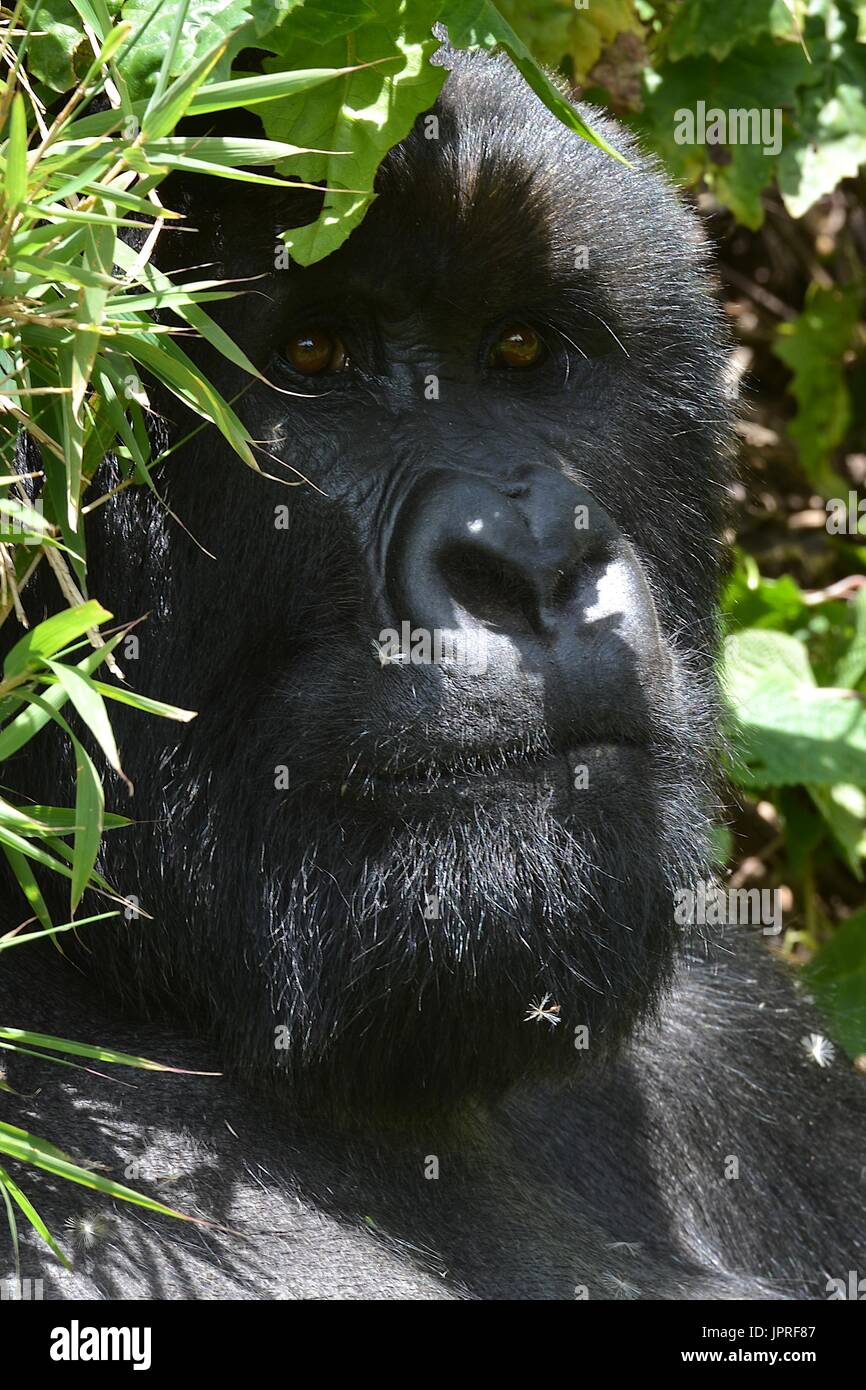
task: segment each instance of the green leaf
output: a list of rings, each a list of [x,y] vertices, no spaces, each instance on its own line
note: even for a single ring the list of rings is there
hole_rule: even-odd
[[[848,649],[838,662],[835,672],[834,685],[853,688],[859,685],[866,673],[866,586],[862,586],[851,604],[851,611],[854,621],[854,634]]]
[[[197,713],[142,695],[123,686],[115,686],[97,681],[92,684],[105,697],[147,713],[185,723],[197,717]]]
[[[155,1072],[179,1072],[185,1069],[173,1067],[144,1058],[100,1046],[87,1044],[52,1035],[47,1035],[0,1025],[0,1039],[14,1043],[21,1042],[33,1047],[86,1058],[94,1061],[107,1062]]]
[[[36,26],[28,44],[27,65],[30,73],[56,92],[64,93],[71,89],[87,69],[92,52],[79,18],[70,0],[25,0],[22,17],[31,20],[38,9]]]
[[[816,809],[814,801],[800,788],[783,787],[774,792],[774,797],[784,820],[786,858],[795,874],[802,876],[810,866],[812,856],[824,837],[826,823]]]
[[[830,787],[810,787],[809,791],[854,877],[862,880],[863,873],[861,861],[866,855],[866,791],[859,787],[848,784],[838,784]]]
[[[261,75],[235,76],[225,82],[209,82],[194,93],[187,109],[188,116],[236,109],[240,106],[254,108],[262,103],[296,97],[321,85],[345,76],[349,69],[317,68]],[[70,137],[91,139],[95,136],[117,128],[118,116],[113,110],[82,117],[70,126]],[[147,102],[139,101],[132,105],[132,114],[141,117],[146,109]]]
[[[828,15],[827,29],[817,42],[809,40],[821,84],[801,92],[797,114],[798,132],[786,142],[779,167],[779,183],[787,211],[794,217],[800,217],[821,197],[832,192],[841,179],[856,176],[866,161],[866,50],[845,32],[832,32]]]
[[[71,871],[62,860],[53,856],[45,850],[19,835],[4,825],[0,825],[0,842],[5,847],[9,848],[55,872],[66,878],[71,878]]]
[[[0,763],[10,757],[28,742],[63,706],[67,699],[66,691],[59,684],[44,693],[39,703],[28,703],[23,711],[0,730]],[[122,638],[122,632],[89,653],[78,665],[78,669],[90,673],[99,666]]]
[[[47,929],[14,935],[0,936],[0,954],[4,951],[35,940],[43,940],[47,935],[53,939],[68,931],[77,931],[82,927],[95,922],[108,920],[119,917],[118,911],[78,918],[63,924],[56,924]],[[99,877],[95,875],[93,881],[96,886],[103,887]],[[11,1045],[0,1042],[0,1047],[8,1047],[14,1050],[19,1050]],[[71,1066],[76,1064],[66,1063]]]
[[[11,213],[25,200],[27,191],[27,130],[25,106],[21,94],[17,93],[13,99],[8,142],[6,147],[4,187],[7,209]]]
[[[146,20],[150,21],[143,33],[119,58],[133,102],[143,96],[160,95],[158,84],[161,72],[163,81],[194,70],[201,60],[210,57],[218,47],[222,49],[216,71],[222,78],[228,78],[231,57],[245,44],[244,33],[252,28],[247,0],[194,0],[193,11],[177,33],[177,19],[181,18],[189,0],[166,0],[158,6],[155,0],[126,0],[123,9],[123,20],[132,24],[135,33],[141,33]]]
[[[820,1006],[832,1021],[832,1032],[852,1057],[866,1052],[866,908],[846,920],[805,968],[804,975]]]
[[[54,925],[40,889],[27,858],[9,844],[4,844],[2,848],[18,883],[35,916],[46,930],[52,931]]]
[[[819,74],[811,67],[798,44],[777,42],[767,37],[746,48],[736,48],[721,62],[707,56],[662,63],[655,70],[647,68],[643,78],[643,111],[634,123],[639,133],[663,160],[669,174],[676,180],[690,185],[702,178],[748,227],[756,230],[764,220],[762,192],[771,185],[779,162],[775,155],[763,153],[773,145],[742,143],[713,146],[702,142],[706,132],[695,119],[694,143],[683,113],[749,111],[766,112],[774,121],[774,111],[791,112],[797,103],[800,89],[819,80]]]
[[[70,1261],[58,1245],[45,1223],[30,1201],[14,1181],[6,1170],[0,1167],[0,1182],[5,1190],[17,1204],[27,1218],[33,1228],[49,1247],[58,1259],[67,1269],[71,1270],[72,1266]]]
[[[581,8],[553,0],[527,5],[524,0],[497,0],[496,9],[508,20],[539,62],[549,67],[568,72],[581,87],[586,86],[591,72],[607,47],[617,44],[620,35],[634,36],[637,42],[630,42],[627,50],[617,45],[611,67],[615,65],[617,78],[626,76],[629,64],[619,61],[624,52],[637,63],[645,33],[639,12],[640,0],[636,6],[632,0],[593,0]]]
[[[104,794],[100,779],[91,759],[78,740],[73,739],[76,762],[76,828],[74,838],[71,883],[71,913],[73,917],[84,892],[89,884],[99,850],[103,828]]]
[[[175,12],[171,17],[171,26],[167,44],[164,49],[160,66],[156,75],[151,101],[155,104],[163,95],[172,74],[178,71],[176,63],[180,55],[181,40],[189,11],[190,0],[179,0],[171,7]],[[163,4],[161,13],[165,14],[169,7]]]
[[[785,0],[726,0],[722,6],[715,0],[690,0],[675,10],[667,35],[668,54],[673,61],[693,55],[711,54],[717,61],[725,59],[734,47],[751,45],[762,35],[794,36],[793,19]]]
[[[0,497],[0,515],[10,517],[14,525],[14,531],[11,538],[24,542],[29,538],[41,544],[50,539],[51,526],[40,513],[15,497]]]
[[[808,292],[804,311],[795,321],[780,325],[774,352],[794,374],[790,389],[797,403],[797,413],[789,428],[790,435],[798,441],[801,466],[809,482],[818,490],[830,496],[839,489],[841,480],[830,467],[833,450],[844,440],[851,417],[851,402],[845,372],[845,356],[852,343],[864,301],[863,288],[856,284],[840,288],[824,289],[813,282]]]
[[[281,160],[293,158],[304,151],[295,146],[281,142],[250,138],[236,138],[221,136],[171,136],[162,139],[151,140],[142,146],[142,152],[150,161],[159,162],[166,156],[179,158],[181,162],[174,167],[183,168],[183,157],[187,156],[213,164],[230,166],[238,165],[275,164]]]
[[[447,28],[450,40],[457,48],[478,47],[486,49],[504,49],[543,104],[569,128],[623,163],[629,162],[592,128],[535,61],[527,48],[490,0],[475,0],[468,4],[463,0],[444,5],[441,19]]]
[[[255,471],[260,471],[251,449],[252,438],[235,413],[177,345],[164,339],[158,341],[153,335],[141,333],[129,340],[128,353],[144,366],[197,414],[215,424],[242,460]]]
[[[103,698],[92,679],[74,667],[46,658],[46,663],[65,690],[71,702],[99,744],[111,767],[122,776],[119,754]]]
[[[13,821],[23,830],[67,833],[75,828],[75,814],[73,809],[36,804],[28,805],[26,814],[21,808],[11,807],[9,803],[0,799],[0,818],[5,819],[9,812],[13,811],[21,818],[21,822]],[[105,829],[124,828],[135,823],[127,817],[108,813],[105,817]]]
[[[78,637],[111,618],[111,614],[95,601],[91,601],[65,610],[43,621],[19,640],[7,655],[4,665],[4,675],[8,678],[36,669],[46,658],[54,656]]]
[[[783,575],[778,580],[761,576],[755,568],[753,576],[747,573],[742,557],[724,595],[723,608],[729,619],[729,627],[733,630],[749,627],[762,627],[788,629],[806,618],[808,609],[796,580],[791,575]],[[835,684],[846,684],[840,680]]]
[[[0,1151],[19,1162],[36,1166],[60,1177],[113,1197],[122,1199],[152,1211],[186,1220],[191,1219],[178,1212],[125,1186],[95,1173],[81,1166],[53,1145],[19,1128],[0,1121]]]
[[[295,38],[321,45],[354,31],[362,25],[375,19],[376,5],[365,0],[306,0],[250,0],[249,6],[259,39],[272,37],[273,27],[285,24]]]
[[[731,735],[736,764],[734,778],[749,789],[799,784],[821,786],[850,783],[866,786],[866,706],[861,698],[817,687],[804,645],[787,634],[758,629],[749,629],[726,639],[723,683],[735,720]]]
[[[295,260],[304,265],[319,259],[340,245],[361,219],[372,201],[374,174],[387,151],[408,134],[419,112],[433,106],[445,79],[445,70],[428,62],[441,43],[430,32],[442,9],[439,0],[420,0],[408,8],[398,0],[381,0],[374,15],[354,32],[313,46],[302,37],[296,37],[291,23],[286,23],[271,40],[279,46],[279,56],[262,62],[269,74],[317,65],[343,69],[358,64],[375,64],[350,73],[320,91],[312,102],[271,102],[260,109],[267,137],[312,151],[276,167],[309,182],[325,182],[329,188],[320,218],[311,226],[294,229],[284,236]]]
[[[71,394],[63,399],[65,416],[71,414],[72,420],[68,422],[67,436],[69,443],[66,453],[67,473],[67,516],[69,528],[77,528],[83,468],[84,443],[82,410],[100,343],[101,329],[109,294],[109,285],[92,283],[80,289],[71,355],[71,375],[65,378],[71,386]],[[83,259],[84,268],[91,276],[109,281],[114,260],[115,230],[107,226],[89,226],[86,231]],[[111,204],[105,203],[106,210],[113,212]]]

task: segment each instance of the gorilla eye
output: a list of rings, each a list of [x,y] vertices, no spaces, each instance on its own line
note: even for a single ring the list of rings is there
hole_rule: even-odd
[[[345,347],[340,338],[330,332],[316,329],[300,333],[289,340],[284,349],[285,355],[295,370],[301,374],[314,375],[345,370],[349,360]]]
[[[489,360],[491,366],[499,368],[514,369],[523,368],[533,365],[541,358],[543,351],[543,343],[537,331],[525,324],[514,324],[508,326],[500,335],[494,343],[491,350]]]

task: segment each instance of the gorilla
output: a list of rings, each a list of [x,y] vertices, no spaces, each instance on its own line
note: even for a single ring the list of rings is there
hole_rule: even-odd
[[[243,291],[214,311],[262,374],[253,379],[202,344],[188,345],[256,438],[263,473],[244,468],[223,442],[170,402],[159,402],[169,454],[152,491],[124,487],[89,517],[90,588],[121,621],[141,617],[138,659],[122,663],[135,688],[200,712],[183,726],[120,709],[116,727],[135,802],[113,801],[139,823],[108,835],[100,870],[144,909],[140,921],[92,927],[65,954],[26,946],[2,956],[0,1016],[7,1023],[131,1051],[195,1073],[93,1075],[13,1056],[14,1119],[97,1169],[203,1221],[191,1226],[26,1172],[19,1181],[76,1257],[69,1273],[33,1238],[21,1262],[50,1298],[817,1299],[866,1262],[864,1090],[842,1058],[817,1066],[802,1041],[824,1026],[753,928],[678,922],[676,896],[710,878],[719,749],[714,678],[725,505],[732,471],[728,345],[697,220],[621,130],[589,113],[632,162],[626,167],[559,125],[502,58],[455,56],[438,105],[381,165],[371,212],[341,248],[314,267],[280,266],[279,234],[316,216],[316,192],[188,181],[171,191],[195,232],[163,236],[162,265],[176,271],[214,264]],[[67,754],[43,737],[12,768],[22,790],[54,802]],[[25,594],[33,620],[53,596],[35,586]],[[98,493],[118,477],[107,460]]]

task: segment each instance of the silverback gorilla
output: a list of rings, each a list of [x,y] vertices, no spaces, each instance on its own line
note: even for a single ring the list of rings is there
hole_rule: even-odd
[[[264,375],[255,382],[201,348],[202,362],[260,442],[269,479],[244,469],[212,433],[195,433],[158,479],[169,510],[143,488],[124,489],[91,517],[91,588],[121,620],[149,614],[129,676],[139,690],[201,711],[187,727],[128,713],[118,727],[139,826],[110,835],[103,872],[151,917],[91,931],[69,961],[25,947],[2,957],[0,1015],[8,1023],[121,1048],[212,1075],[83,1076],[18,1057],[9,1069],[23,1123],[104,1172],[217,1225],[188,1226],[27,1174],[27,1191],[55,1230],[67,1215],[73,1274],[33,1243],[22,1263],[52,1297],[556,1299],[817,1298],[866,1262],[866,1096],[842,1058],[823,1070],[805,1055],[801,1038],[823,1026],[752,930],[675,925],[674,895],[707,877],[716,738],[712,671],[728,454],[727,346],[696,221],[646,161],[625,168],[560,126],[503,60],[457,59],[436,109],[383,164],[371,213],[340,250],[312,268],[274,268],[279,233],[316,215],[314,192],[177,190],[196,234],[164,238],[170,268],[212,264],[247,283],[221,319]],[[39,766],[21,762],[20,785],[48,800],[59,770],[45,742]],[[191,422],[166,405],[170,435],[183,438]]]

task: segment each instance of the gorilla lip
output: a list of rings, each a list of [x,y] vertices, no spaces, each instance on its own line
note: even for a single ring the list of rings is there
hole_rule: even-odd
[[[354,769],[360,776],[359,780],[345,782],[342,789],[344,794],[351,792],[367,797],[381,792],[392,795],[401,790],[432,792],[458,784],[481,785],[504,781],[536,782],[546,774],[559,774],[571,781],[575,764],[604,755],[644,750],[647,746],[634,740],[599,737],[584,741],[571,740],[559,747],[547,746],[535,749],[482,748],[463,753],[448,761],[420,761],[401,767],[386,769]]]

